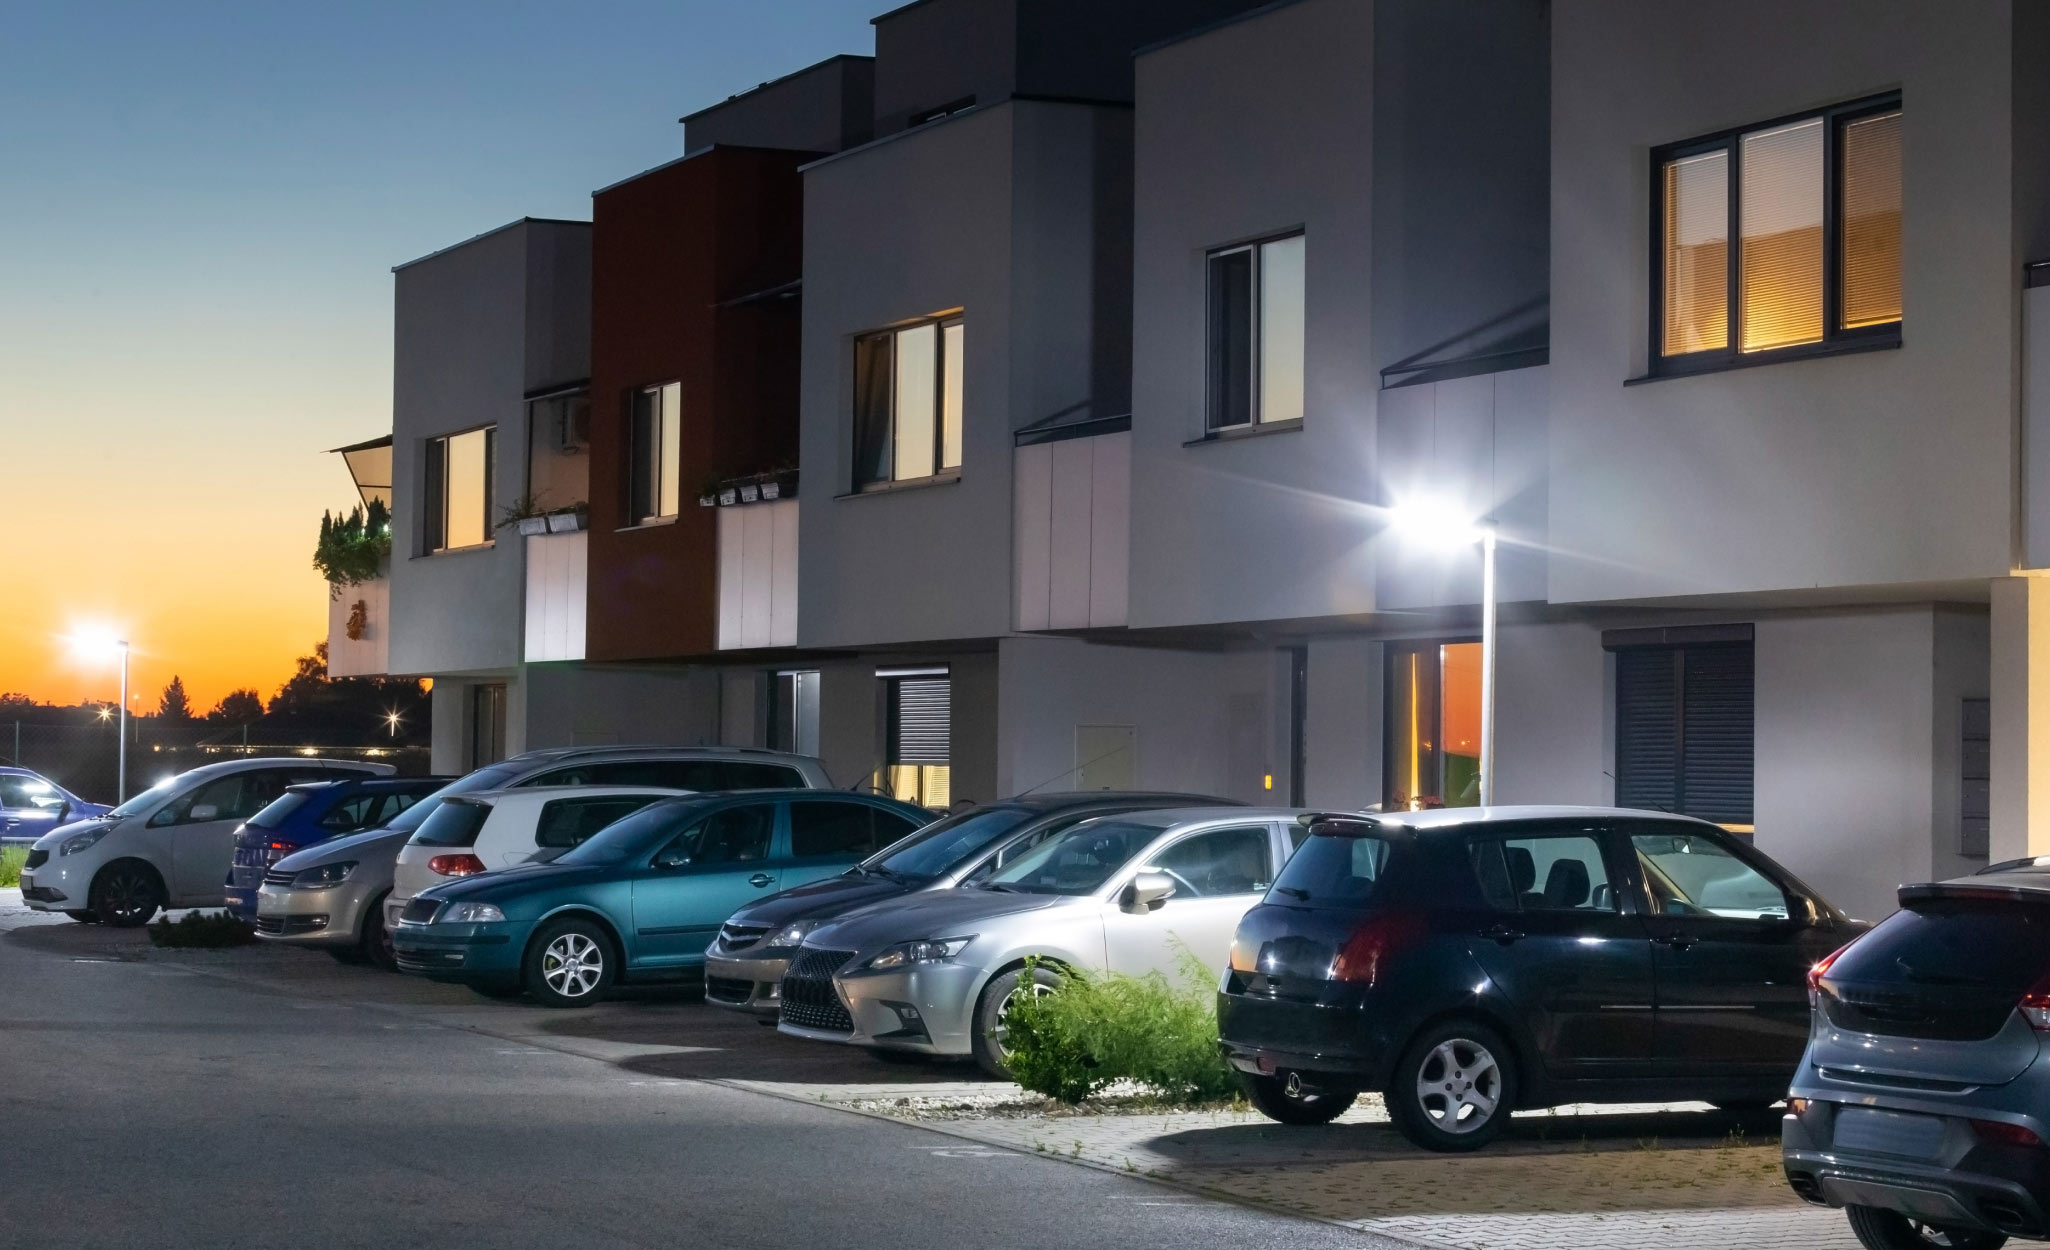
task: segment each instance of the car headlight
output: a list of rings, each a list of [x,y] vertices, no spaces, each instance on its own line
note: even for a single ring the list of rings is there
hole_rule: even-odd
[[[821,919],[806,919],[796,921],[770,934],[761,944],[765,948],[797,947],[801,945],[806,937],[825,922]]]
[[[486,903],[459,903],[449,906],[435,918],[437,923],[479,923],[503,921],[506,917],[498,906]]]
[[[295,873],[290,886],[295,889],[316,890],[331,888],[346,880],[357,865],[355,861],[346,861],[324,865]]]
[[[944,961],[958,955],[974,938],[970,936],[912,941],[891,946],[870,959],[864,966],[868,970],[883,971],[920,963]]]
[[[108,831],[107,825],[75,834],[65,839],[59,846],[59,855],[64,856],[81,852],[95,845]]]

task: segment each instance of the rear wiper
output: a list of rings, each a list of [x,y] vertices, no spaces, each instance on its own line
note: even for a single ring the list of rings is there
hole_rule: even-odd
[[[1303,901],[1308,901],[1312,898],[1310,892],[1301,888],[1276,886],[1274,892],[1296,898]]]

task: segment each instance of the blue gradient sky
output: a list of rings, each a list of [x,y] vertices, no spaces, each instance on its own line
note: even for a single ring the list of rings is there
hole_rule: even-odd
[[[325,630],[325,588],[308,564],[320,510],[353,502],[340,459],[319,452],[389,430],[392,266],[523,215],[589,218],[589,191],[681,154],[679,116],[835,53],[872,51],[871,17],[889,0],[596,0],[586,3],[211,3],[0,0],[0,501],[10,576],[0,624],[0,688],[62,701],[113,696],[112,674],[71,658],[60,640],[83,623],[125,631],[137,646],[135,684],[149,703],[175,670],[203,708],[237,684],[270,693]]]

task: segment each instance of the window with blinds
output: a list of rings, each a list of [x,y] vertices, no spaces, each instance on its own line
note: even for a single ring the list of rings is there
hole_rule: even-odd
[[[1683,372],[1857,346],[1897,345],[1902,314],[1900,97],[1891,95],[1673,145],[1653,152],[1655,198],[1653,372]]]
[[[877,787],[902,800],[942,810],[951,804],[951,677],[945,670],[885,671],[878,674],[886,684],[885,765]]]
[[[1750,833],[1753,817],[1754,733],[1754,657],[1751,643],[1712,643],[1700,645],[1622,647],[1616,650],[1616,799],[1618,806],[1681,813],[1716,822],[1738,832]]]

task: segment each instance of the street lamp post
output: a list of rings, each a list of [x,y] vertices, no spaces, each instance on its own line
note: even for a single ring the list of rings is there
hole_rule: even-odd
[[[1477,522],[1459,508],[1441,501],[1421,500],[1396,505],[1388,511],[1390,528],[1417,544],[1445,550],[1479,544],[1482,563],[1482,655],[1478,801],[1483,808],[1494,805],[1495,758],[1497,625],[1496,528],[1491,522]]]
[[[118,639],[114,641],[121,651],[121,707],[118,731],[119,743],[117,757],[117,803],[125,802],[129,668],[130,646],[126,639]]]

